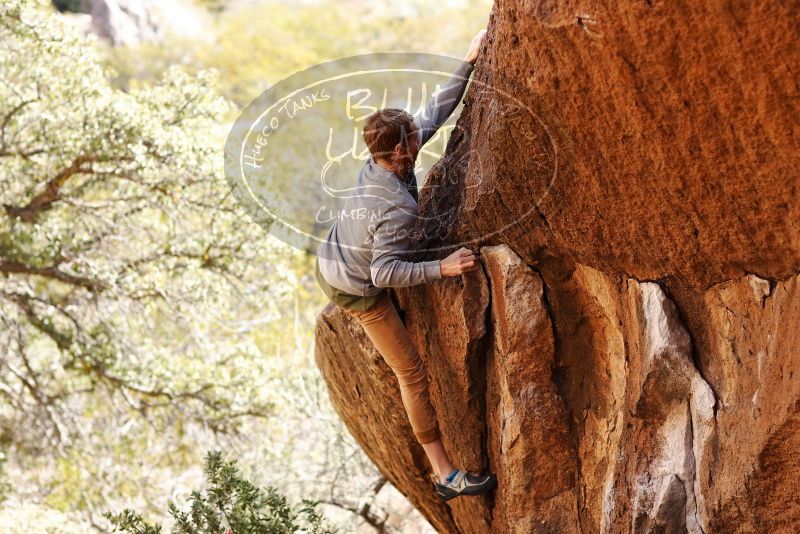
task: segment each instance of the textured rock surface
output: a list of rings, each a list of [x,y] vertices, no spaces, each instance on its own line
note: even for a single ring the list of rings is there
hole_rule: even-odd
[[[494,331],[493,342],[486,368],[488,379],[486,399],[491,467],[498,476],[496,508],[500,513],[494,516],[493,527],[502,532],[529,532],[532,524],[562,532],[577,532],[576,483],[577,472],[574,448],[570,446],[568,419],[564,405],[551,378],[555,351],[551,320],[545,304],[542,279],[505,245],[482,248],[484,263],[491,285],[491,318]]]
[[[460,125],[466,132],[452,139],[447,158],[429,180],[440,185],[447,171],[453,195],[428,195],[427,213],[439,214],[445,241],[458,242],[491,236],[490,243],[507,243],[530,265],[546,254],[572,258],[577,262],[640,279],[665,279],[702,288],[752,272],[763,278],[784,278],[800,270],[800,203],[796,202],[800,161],[799,87],[798,1],[767,0],[756,2],[712,0],[704,2],[620,1],[497,0],[490,22],[488,54],[479,60]]]
[[[429,468],[404,416],[395,380],[357,324],[330,305],[318,316],[316,357],[341,417],[374,461],[441,532],[664,533],[792,533],[800,531],[800,339],[800,124],[799,120],[800,2],[578,2],[497,0],[493,11],[485,53],[479,61],[462,115],[443,159],[429,174],[420,196],[420,210],[434,243],[455,244],[469,240],[482,251],[483,270],[394,292],[398,306],[430,373],[433,399],[453,461],[473,470],[493,469],[498,475],[499,487],[491,496],[437,503],[425,474]]]

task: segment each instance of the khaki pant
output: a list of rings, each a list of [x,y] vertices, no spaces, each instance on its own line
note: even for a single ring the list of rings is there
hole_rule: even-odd
[[[412,343],[407,331],[394,306],[388,291],[386,295],[365,311],[344,309],[345,312],[357,318],[368,336],[387,364],[391,367],[398,379],[402,400],[415,436],[419,443],[427,443],[437,440],[440,434],[436,415],[429,396],[427,372],[423,362]]]

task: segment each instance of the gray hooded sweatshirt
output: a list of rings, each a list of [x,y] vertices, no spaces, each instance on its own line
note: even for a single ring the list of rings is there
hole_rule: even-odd
[[[417,183],[413,170],[405,182],[392,172],[379,165],[370,157],[359,173],[356,187],[350,196],[346,198],[338,217],[331,226],[326,238],[317,249],[317,260],[320,273],[331,286],[352,295],[361,296],[375,296],[385,288],[412,286],[442,278],[440,260],[414,262],[406,261],[412,241],[412,234],[417,214]],[[419,147],[423,146],[449,117],[460,102],[474,66],[464,60],[447,82],[430,100],[421,114],[413,120],[418,127]]]

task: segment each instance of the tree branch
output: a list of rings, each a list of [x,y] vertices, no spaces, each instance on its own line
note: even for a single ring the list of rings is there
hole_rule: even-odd
[[[17,262],[0,260],[0,273],[36,275],[58,280],[71,285],[81,287],[91,291],[97,291],[101,289],[105,289],[107,285],[101,281],[77,276],[66,273],[54,267],[33,267]]]
[[[91,167],[84,167],[85,164],[94,161],[90,156],[82,156],[75,159],[72,164],[64,169],[51,179],[47,183],[44,190],[38,194],[26,205],[21,207],[8,205],[4,206],[7,214],[12,217],[16,217],[28,223],[35,222],[41,212],[49,210],[54,202],[59,199],[60,190],[69,178],[77,174],[91,171]]]

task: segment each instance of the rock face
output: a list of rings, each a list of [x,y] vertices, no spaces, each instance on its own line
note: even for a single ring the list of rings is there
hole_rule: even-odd
[[[433,237],[422,244],[480,247],[483,270],[393,292],[396,303],[427,367],[445,446],[456,463],[475,471],[497,472],[499,488],[489,496],[438,503],[427,478],[429,466],[406,421],[395,378],[358,325],[330,304],[318,315],[316,359],[329,386],[334,406],[368,455],[441,532],[644,533],[792,533],[800,531],[800,379],[800,229],[800,85],[796,65],[800,64],[800,5],[796,2],[577,2],[497,0],[492,14],[487,42],[445,157],[429,174],[420,195],[421,230]]]
[[[202,39],[207,31],[208,23],[202,11],[185,0],[162,2],[154,0],[92,0],[90,9],[91,17],[91,31],[114,46],[135,45],[144,42],[161,40],[168,34],[193,39]]]

